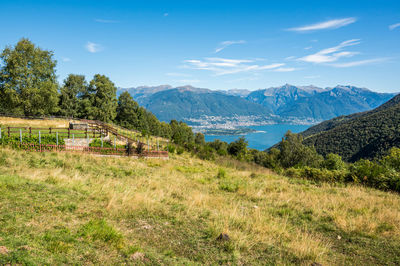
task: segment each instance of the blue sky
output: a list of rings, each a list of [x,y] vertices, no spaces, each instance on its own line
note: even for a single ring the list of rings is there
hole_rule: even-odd
[[[95,73],[107,74],[118,87],[169,84],[176,86],[190,84],[196,87],[215,89],[231,89],[236,88],[253,90],[286,84],[305,85],[311,84],[323,87],[331,87],[339,84],[360,86],[383,92],[400,92],[400,1],[371,0],[357,1],[216,1],[66,1],[8,1],[0,0],[1,22],[0,48],[15,44],[21,37],[27,37],[44,49],[53,50],[58,63],[57,72],[60,82],[70,73],[83,74],[90,80]]]

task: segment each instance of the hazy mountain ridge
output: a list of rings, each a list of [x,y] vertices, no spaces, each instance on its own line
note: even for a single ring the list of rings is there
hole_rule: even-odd
[[[140,104],[152,112],[160,119],[166,121],[177,118],[182,120],[207,116],[222,116],[226,117],[241,116],[259,116],[272,121],[277,121],[281,118],[298,123],[304,120],[321,121],[344,115],[370,110],[382,104],[392,98],[396,93],[382,93],[374,92],[365,88],[360,88],[353,86],[338,86],[331,88],[322,88],[314,86],[297,86],[286,84],[279,87],[274,87],[253,91],[238,89],[216,91],[203,88],[196,88],[189,85],[174,88],[169,85],[164,85],[152,87],[148,86],[143,86],[135,88],[121,89],[119,91],[127,90],[133,97]]]

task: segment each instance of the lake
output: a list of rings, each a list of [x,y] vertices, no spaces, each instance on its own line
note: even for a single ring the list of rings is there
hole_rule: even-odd
[[[249,147],[255,149],[260,150],[264,150],[279,142],[287,131],[290,130],[295,133],[301,132],[309,128],[311,125],[294,125],[278,124],[274,124],[274,125],[254,126],[249,127],[257,131],[255,132],[244,135],[226,135],[222,136],[212,135],[205,135],[205,141],[212,141],[216,139],[230,143],[230,142],[234,141],[243,136],[245,137],[249,144]]]

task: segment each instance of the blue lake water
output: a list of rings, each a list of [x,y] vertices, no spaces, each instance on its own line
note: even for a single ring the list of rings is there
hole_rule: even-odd
[[[279,142],[287,131],[290,130],[295,133],[301,132],[309,128],[311,125],[295,125],[277,124],[272,125],[256,126],[249,127],[257,131],[258,132],[251,133],[244,135],[226,135],[222,136],[212,135],[205,135],[205,141],[212,141],[218,139],[229,143],[236,140],[241,137],[244,136],[248,142],[250,148],[261,150],[264,150]]]

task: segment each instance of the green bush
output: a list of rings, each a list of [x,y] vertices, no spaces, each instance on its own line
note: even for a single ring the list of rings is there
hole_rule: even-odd
[[[206,145],[207,146],[200,146],[196,154],[200,159],[207,160],[214,160],[215,158],[215,151],[210,147]]]
[[[231,180],[221,180],[219,183],[219,189],[224,191],[231,192],[237,192],[239,188],[239,183]]]
[[[101,147],[101,139],[93,139],[91,143],[88,145],[91,147]],[[103,147],[106,148],[112,148],[114,147],[112,143],[109,141],[103,141]]]
[[[179,155],[183,154],[184,150],[184,148],[179,146],[176,150],[177,154]]]
[[[222,168],[221,167],[218,171],[217,176],[215,176],[219,179],[223,179],[226,178],[226,170]]]
[[[329,170],[341,170],[345,168],[345,164],[340,156],[336,154],[331,153],[327,155],[325,159],[322,163],[322,167],[323,167]]]

